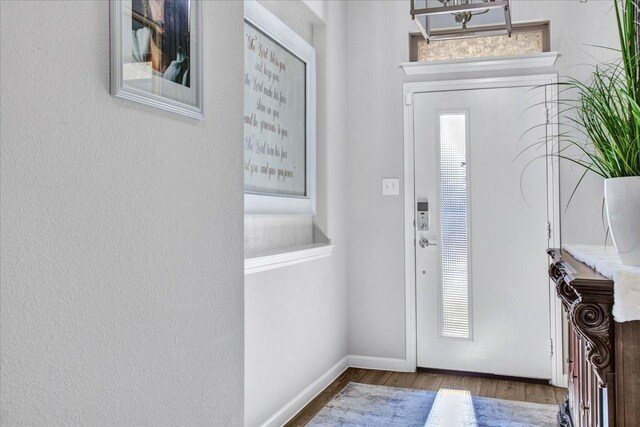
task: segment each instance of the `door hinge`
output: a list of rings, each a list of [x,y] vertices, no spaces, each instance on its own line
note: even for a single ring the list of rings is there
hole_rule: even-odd
[[[405,96],[405,105],[408,106],[412,105],[413,99],[413,93],[406,93]]]
[[[550,122],[550,111],[548,107],[545,107],[545,111],[546,123],[544,123],[548,125]]]
[[[547,239],[550,239],[551,237],[551,225],[549,221],[547,221],[546,228]]]
[[[554,350],[553,339],[550,339],[550,356],[553,356],[554,352]]]

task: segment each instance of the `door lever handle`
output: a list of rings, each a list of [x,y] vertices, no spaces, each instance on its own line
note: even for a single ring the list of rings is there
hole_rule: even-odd
[[[428,239],[423,237],[419,241],[419,245],[421,248],[425,248],[429,246],[437,246],[437,242],[429,242],[429,240]]]

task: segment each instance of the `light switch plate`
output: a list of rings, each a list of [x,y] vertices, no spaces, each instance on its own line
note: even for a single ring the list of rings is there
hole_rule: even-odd
[[[399,182],[399,178],[382,178],[382,196],[392,196],[400,194]]]

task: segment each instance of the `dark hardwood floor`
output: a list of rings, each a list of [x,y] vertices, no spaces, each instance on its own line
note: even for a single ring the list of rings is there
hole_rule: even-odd
[[[349,368],[289,421],[285,426],[304,426],[336,395],[350,382],[437,391],[441,388],[469,390],[472,396],[480,396],[485,397],[545,404],[558,404],[562,403],[566,389],[546,385],[534,384],[511,381],[429,373],[407,373]]]

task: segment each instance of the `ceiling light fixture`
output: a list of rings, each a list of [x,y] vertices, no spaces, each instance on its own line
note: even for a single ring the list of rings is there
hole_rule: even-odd
[[[456,38],[477,36],[479,32],[484,35],[495,34],[507,34],[511,36],[512,29],[509,0],[411,0],[411,16],[427,42],[431,40]],[[460,25],[460,29],[453,32],[448,30],[444,36],[438,35],[438,30],[450,29],[454,22]],[[469,25],[473,19],[473,28]]]

